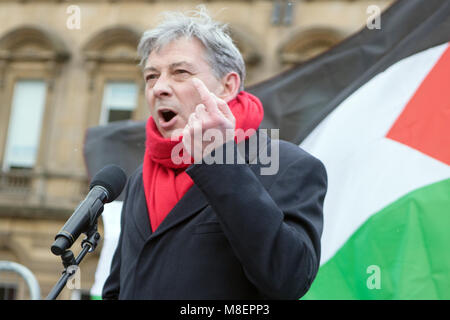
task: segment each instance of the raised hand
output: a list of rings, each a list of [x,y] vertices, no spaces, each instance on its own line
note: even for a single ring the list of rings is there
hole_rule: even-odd
[[[230,109],[227,103],[208,90],[205,84],[199,78],[192,78],[192,85],[196,88],[200,98],[200,104],[197,105],[194,112],[190,116],[187,124],[183,130],[183,144],[186,151],[193,157],[196,162],[200,161],[204,156],[208,154],[214,149],[234,138],[235,118]]]

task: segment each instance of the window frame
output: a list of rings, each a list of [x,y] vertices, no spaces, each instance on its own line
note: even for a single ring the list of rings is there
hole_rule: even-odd
[[[44,81],[46,84],[46,91],[42,119],[40,135],[37,145],[37,151],[35,163],[32,170],[38,170],[44,165],[43,160],[45,152],[49,152],[49,146],[45,142],[50,131],[50,123],[49,118],[50,116],[53,97],[53,79],[49,76],[48,71],[44,66],[40,66],[35,63],[29,63],[34,66],[29,69],[25,67],[27,63],[20,63],[18,67],[12,63],[6,75],[4,84],[3,97],[0,97],[0,104],[5,106],[7,106],[0,111],[0,127],[3,128],[0,132],[0,159],[1,171],[4,172],[5,164],[6,147],[11,117],[15,86],[19,81],[30,80]]]
[[[114,80],[109,80],[104,82],[103,87],[103,93],[101,107],[100,111],[99,124],[101,125],[105,125],[112,122],[108,122],[109,116],[108,118],[109,113],[108,112],[113,109],[111,109],[107,108],[106,101],[105,102],[107,91],[106,93],[108,84],[117,83],[121,83],[125,84],[125,83],[134,85],[136,89],[136,95],[134,103],[134,107],[131,111],[131,115],[130,120],[136,120],[135,117],[136,112],[138,108],[139,94],[139,85],[133,80],[129,81],[125,81],[121,80],[122,81]]]
[[[11,122],[11,118],[13,111],[13,105],[17,87],[17,83],[28,81],[39,81],[45,85],[44,99],[43,103],[42,108],[41,122],[39,126],[39,137],[37,141],[36,148],[36,155],[33,166],[25,169],[33,169],[36,165],[38,159],[39,151],[42,143],[41,139],[43,130],[44,122],[44,118],[46,109],[48,93],[48,82],[44,79],[32,78],[34,79],[26,78],[15,79],[13,86],[10,98],[9,111],[9,118],[5,120],[7,120],[7,126],[5,126],[6,130],[4,138],[3,149],[2,147],[3,154],[2,161],[1,159],[2,166],[1,171],[6,172],[12,171],[15,169],[11,169],[11,166],[7,166],[6,161],[8,142],[10,132]]]
[[[89,68],[89,72],[88,76],[90,80],[89,89],[89,105],[86,122],[86,128],[98,126],[100,124],[103,106],[103,101],[104,91],[107,83],[112,82],[132,82],[136,84],[137,88],[137,95],[136,106],[133,112],[130,120],[139,121],[145,121],[150,115],[148,108],[144,108],[145,102],[144,89],[145,91],[145,84],[140,70],[135,64],[123,63],[103,62],[105,63],[92,62]]]

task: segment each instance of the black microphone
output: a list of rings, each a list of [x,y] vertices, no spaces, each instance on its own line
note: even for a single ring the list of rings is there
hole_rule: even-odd
[[[104,203],[109,203],[116,199],[122,191],[126,183],[127,179],[126,175],[122,169],[115,165],[108,165],[99,171],[93,178],[90,185],[90,191],[84,200],[80,204],[69,219],[55,237],[55,241],[51,247],[52,254],[60,255],[66,251],[77,239],[81,233],[88,231],[89,227],[93,226],[103,211],[103,207]]]

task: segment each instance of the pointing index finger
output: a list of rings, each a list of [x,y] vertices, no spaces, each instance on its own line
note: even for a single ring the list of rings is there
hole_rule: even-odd
[[[218,107],[217,107],[215,99],[212,96],[212,94],[201,80],[197,78],[193,78],[192,81],[199,94],[201,101],[205,106],[208,111],[218,111]]]

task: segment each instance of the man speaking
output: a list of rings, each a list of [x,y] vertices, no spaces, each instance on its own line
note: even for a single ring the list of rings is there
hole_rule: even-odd
[[[298,299],[307,292],[319,268],[320,256],[320,240],[323,222],[322,208],[327,186],[326,171],[321,162],[291,143],[270,139],[257,130],[263,118],[263,106],[257,98],[243,90],[245,68],[242,56],[225,31],[225,27],[210,18],[204,8],[186,14],[173,12],[167,13],[159,25],[143,34],[138,48],[145,82],[145,95],[151,114],[146,126],[146,148],[142,166],[129,178],[121,219],[121,235],[112,261],[111,272],[103,288],[103,299]],[[279,162],[271,174],[263,174],[260,155],[270,151],[272,160]]]

